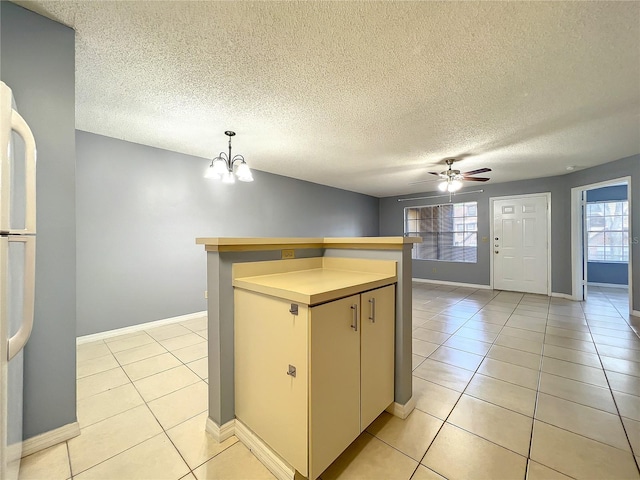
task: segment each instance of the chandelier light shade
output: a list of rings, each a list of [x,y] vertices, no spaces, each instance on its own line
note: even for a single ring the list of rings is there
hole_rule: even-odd
[[[224,132],[229,138],[229,142],[228,147],[229,151],[228,155],[223,151],[215,158],[211,162],[205,174],[205,178],[220,180],[224,183],[231,184],[235,183],[236,179],[242,182],[251,182],[254,180],[250,169],[242,155],[238,155],[232,156],[232,152],[231,137],[235,136],[235,132],[231,131]]]

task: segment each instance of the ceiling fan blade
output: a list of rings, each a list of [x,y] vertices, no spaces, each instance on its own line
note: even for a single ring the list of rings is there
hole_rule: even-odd
[[[490,180],[490,178],[484,177],[470,177],[464,176],[463,179],[465,181],[472,181],[485,182],[489,180]]]
[[[441,173],[435,172],[427,172],[430,174],[438,176],[441,176]]]
[[[484,173],[492,171],[490,168],[483,168],[479,169],[467,172],[464,172],[463,175],[473,175],[481,173]]]

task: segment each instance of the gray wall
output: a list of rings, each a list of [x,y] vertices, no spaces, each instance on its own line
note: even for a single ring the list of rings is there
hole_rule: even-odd
[[[628,285],[628,263],[615,262],[588,262],[587,267],[587,276],[588,282],[593,283]],[[593,189],[587,191],[587,203],[595,202],[612,201],[627,200],[627,185],[617,185]]]
[[[203,246],[195,246],[195,237],[250,236],[373,236],[378,234],[378,202],[376,198],[259,171],[254,171],[255,183],[227,185],[203,178],[208,160],[79,131],[76,135],[77,153],[77,273],[77,332],[79,336],[205,310],[206,258]],[[242,152],[250,163],[250,152]]]
[[[628,285],[628,263],[593,262],[588,262],[587,267],[587,279],[590,284],[593,283],[615,285]]]
[[[484,189],[484,193],[472,193],[453,197],[455,202],[478,201],[478,263],[461,263],[438,261],[413,260],[413,277],[485,285],[490,285],[490,244],[489,240],[490,228],[490,197],[530,193],[551,192],[552,202],[552,230],[563,233],[563,240],[569,241],[571,232],[563,232],[562,226],[566,220],[561,209],[556,209],[554,201],[561,196],[562,190],[562,178],[540,179],[491,185],[474,186],[460,192]],[[448,203],[448,196],[430,199],[398,202],[397,198],[402,198],[439,195],[439,192],[384,198],[380,200],[380,235],[403,235],[404,207]],[[553,270],[552,275],[553,292],[557,286],[563,282],[562,272]],[[487,238],[486,242],[481,241],[483,237]]]
[[[478,201],[478,264],[425,261],[413,260],[413,277],[420,278],[486,285],[490,284],[490,242],[482,243],[480,238],[489,236],[489,197],[545,192],[551,192],[551,221],[552,292],[571,294],[572,286],[571,263],[571,192],[572,188],[627,176],[632,176],[632,213],[634,220],[631,235],[631,260],[633,264],[633,285],[634,307],[637,311],[640,307],[640,223],[638,213],[640,205],[640,154],[603,165],[561,176],[480,186],[474,185],[461,192],[481,189],[485,192],[458,196],[455,201]],[[384,198],[380,199],[380,235],[401,235],[403,231],[403,207],[445,203],[449,202],[447,197],[433,199],[398,202],[398,198],[403,198],[436,195],[440,192],[429,192],[421,194],[415,194]]]
[[[75,159],[74,72],[75,68],[74,31],[64,26],[3,0],[0,4],[0,76],[13,90],[19,110],[31,127],[35,137],[38,151],[37,178],[37,234],[35,326],[25,351],[24,404],[24,439],[76,421],[75,379],[76,375],[75,344],[76,313],[75,198]]]
[[[627,185],[615,185],[605,187],[592,189],[587,191],[587,202],[614,201],[623,200],[627,199]]]

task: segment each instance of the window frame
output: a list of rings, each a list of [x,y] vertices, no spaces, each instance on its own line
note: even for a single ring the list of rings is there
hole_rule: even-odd
[[[423,238],[423,242],[414,244],[412,251],[412,260],[446,262],[451,263],[478,264],[478,201],[463,202],[410,206],[403,209],[403,236],[418,236]],[[430,259],[419,255],[430,248],[436,250]],[[441,209],[449,208],[451,212],[446,218],[441,213]],[[456,210],[462,208],[462,215],[456,215]],[[414,222],[414,229],[410,229],[410,222]],[[475,215],[467,214],[471,208]],[[424,209],[428,209],[427,213],[423,212],[417,213]],[[411,217],[410,212],[417,212]],[[448,225],[450,229],[442,229]]]
[[[630,255],[630,246],[628,241],[629,235],[629,202],[627,198],[626,200],[608,200],[591,202],[587,202],[585,206],[585,221],[586,251],[587,263],[629,264]],[[607,204],[622,204],[621,210],[624,213],[616,214],[607,213]],[[607,242],[608,235],[620,234],[621,237],[620,244],[612,244]],[[592,205],[602,205],[603,214],[595,214],[590,211]],[[591,244],[592,238],[602,233],[602,245]],[[607,228],[607,223],[614,223],[616,218],[620,219],[620,228]],[[615,259],[607,258],[607,256],[614,256],[610,250],[614,248],[621,249],[621,254],[615,256]],[[602,249],[602,256],[598,255],[598,258],[592,258],[592,249],[598,249]],[[597,222],[590,220],[596,218],[601,219],[602,227],[593,227],[592,225]],[[614,219],[610,222],[606,219]],[[623,241],[626,235],[627,241]],[[625,218],[627,223],[625,228]]]

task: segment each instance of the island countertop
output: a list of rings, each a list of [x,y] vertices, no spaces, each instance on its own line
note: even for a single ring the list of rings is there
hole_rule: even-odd
[[[395,283],[397,279],[395,261],[328,258],[311,258],[305,259],[255,263],[234,265],[233,286],[307,305],[314,305]],[[270,270],[275,267],[276,271]]]

